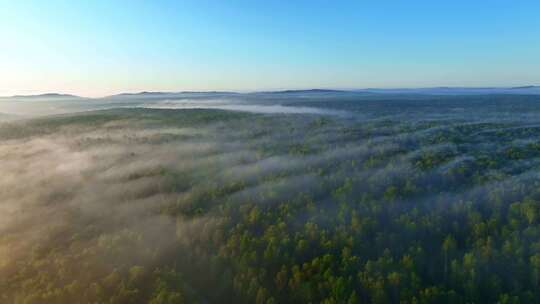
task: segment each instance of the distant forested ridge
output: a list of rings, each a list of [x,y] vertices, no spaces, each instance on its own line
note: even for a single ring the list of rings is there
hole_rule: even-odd
[[[316,107],[323,110],[339,110],[350,115],[261,114],[214,110],[115,109],[0,123],[0,278],[0,303],[260,303],[540,303],[540,96],[479,96],[412,97],[397,98],[392,96],[358,100],[351,96],[296,100],[284,106]]]

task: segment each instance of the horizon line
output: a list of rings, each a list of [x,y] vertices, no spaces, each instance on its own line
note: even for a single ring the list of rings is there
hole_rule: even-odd
[[[502,86],[448,86],[442,85],[438,86],[404,87],[368,87],[360,88],[326,87],[291,88],[280,88],[261,90],[169,90],[149,90],[127,91],[121,91],[117,93],[93,97],[69,93],[47,91],[31,94],[22,94],[6,95],[0,96],[0,98],[13,98],[36,97],[50,95],[91,99],[99,99],[124,95],[153,94],[178,94],[201,93],[199,94],[210,93],[251,94],[258,93],[271,93],[291,91],[291,92],[298,91],[336,91],[349,92],[353,93],[357,91],[370,90],[411,90],[434,89],[517,89],[540,88],[540,85],[532,85]]]

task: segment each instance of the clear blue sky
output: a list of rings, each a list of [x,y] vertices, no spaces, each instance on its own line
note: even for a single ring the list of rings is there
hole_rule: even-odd
[[[271,1],[31,1],[5,0],[0,2],[0,95],[35,93],[56,91],[96,96],[125,91],[152,90],[248,90],[321,87],[330,88],[456,86],[504,86],[540,84],[540,0],[476,1],[471,0]]]

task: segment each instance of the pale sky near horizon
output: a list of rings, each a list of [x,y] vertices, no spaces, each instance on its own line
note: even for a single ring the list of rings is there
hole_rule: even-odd
[[[434,86],[510,86],[540,84],[540,0],[449,1],[416,0],[404,1],[105,1],[25,1],[5,0],[0,3],[0,96],[54,92],[93,96],[139,91],[230,90],[247,91],[277,89],[304,88],[427,87]]]

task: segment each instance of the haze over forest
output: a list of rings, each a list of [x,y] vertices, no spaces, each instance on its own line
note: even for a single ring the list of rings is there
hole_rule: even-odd
[[[539,299],[538,207],[540,115],[540,95],[492,94],[449,95],[360,93],[356,92],[298,91],[290,92],[246,94],[226,93],[140,94],[88,100],[69,96],[22,97],[0,100],[0,111],[10,113],[0,126],[0,165],[5,170],[0,182],[2,197],[0,223],[0,266],[2,302],[11,303],[307,303],[377,303],[534,302]]]

